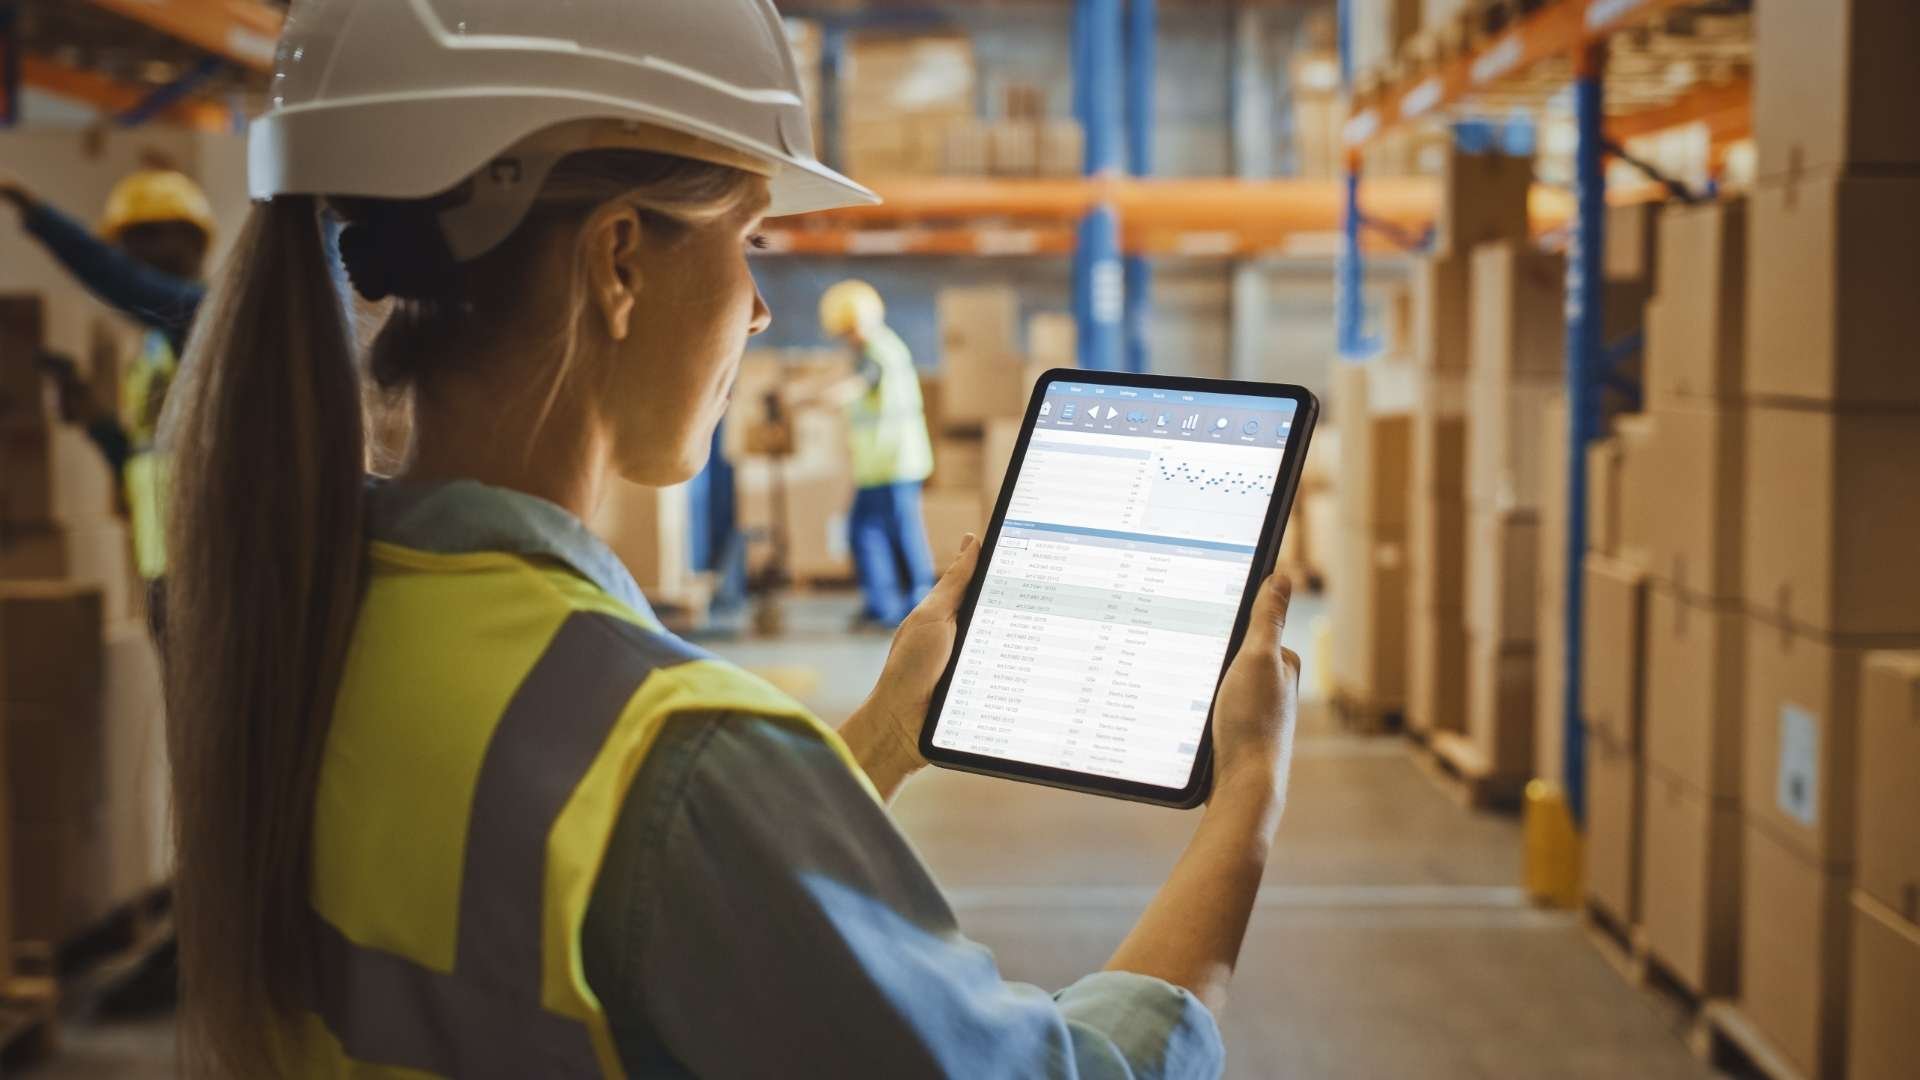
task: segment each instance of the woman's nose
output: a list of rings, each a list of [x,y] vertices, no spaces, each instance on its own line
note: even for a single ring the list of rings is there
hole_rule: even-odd
[[[750,325],[750,335],[758,335],[763,333],[770,327],[772,320],[772,314],[762,295],[756,287],[754,294],[753,316]]]

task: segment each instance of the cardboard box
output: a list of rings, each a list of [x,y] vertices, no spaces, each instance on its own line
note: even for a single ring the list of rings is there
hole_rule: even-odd
[[[1750,618],[1746,636],[1747,720],[1743,736],[1743,801],[1749,818],[1759,820],[1804,857],[1832,864],[1851,864],[1855,855],[1862,665],[1868,650]],[[1890,647],[1920,647],[1920,637],[1885,642]]]
[[[1661,218],[1659,229],[1660,296],[1649,306],[1646,317],[1645,354],[1649,397],[1656,405],[1692,398],[1737,401],[1744,392],[1748,273],[1747,205],[1744,199],[1732,198],[1702,205],[1670,208]]]
[[[1833,167],[1913,167],[1920,164],[1920,133],[1901,109],[1888,107],[1888,103],[1920,100],[1920,70],[1913,62],[1912,43],[1920,40],[1920,9],[1909,0],[1832,0],[1756,5],[1754,32],[1755,83],[1753,109],[1760,177],[1769,180]]]
[[[1047,368],[1073,368],[1078,366],[1078,327],[1073,315],[1059,312],[1036,312],[1027,321],[1027,362]]]
[[[1758,822],[1747,822],[1742,860],[1739,1008],[1744,1016],[1802,1076],[1839,1078],[1844,1075],[1849,949],[1848,874],[1802,857]]]
[[[1510,379],[1495,377],[1481,378],[1477,372],[1469,384],[1467,486],[1469,503],[1479,509],[1503,511],[1538,509],[1543,502],[1549,473],[1566,471],[1565,456],[1550,461],[1544,449],[1548,441],[1548,410],[1565,389],[1558,377],[1535,376]]]
[[[1028,121],[1009,121],[1003,120],[988,125],[992,174],[1003,177],[1030,178],[1038,175],[1040,167],[1040,131],[1036,124]]]
[[[1636,926],[1640,917],[1640,856],[1643,792],[1643,779],[1640,761],[1631,749],[1610,740],[1604,734],[1590,729],[1586,739],[1585,766],[1587,808],[1583,849],[1587,900],[1600,907],[1623,927]]]
[[[1920,549],[1920,498],[1913,497],[1920,470],[1920,413],[1839,414],[1803,409],[1757,407],[1748,412],[1748,452],[1745,521],[1745,598],[1755,609],[1800,628],[1846,635],[1899,635],[1920,632],[1920,573],[1915,570],[1912,553]]]
[[[1753,195],[1746,389],[1753,397],[1869,407],[1920,406],[1920,365],[1914,362],[1912,301],[1920,291],[1920,177],[1844,177],[1821,175],[1757,189]],[[1908,128],[1920,127],[1902,116],[1895,121]]]
[[[76,697],[96,694],[101,684],[102,670],[101,638],[103,623],[102,596],[97,587],[73,583],[41,581],[0,582],[0,701],[67,704]]]
[[[1467,558],[1467,507],[1456,500],[1416,495],[1409,503],[1412,519],[1409,531],[1409,592],[1411,605],[1417,610],[1463,611],[1466,601]]]
[[[1455,143],[1445,158],[1442,176],[1442,207],[1436,224],[1435,253],[1466,255],[1482,245],[1502,241],[1524,241],[1529,234],[1529,198],[1534,177],[1532,158],[1493,153],[1477,154],[1465,152]]]
[[[88,817],[98,812],[105,795],[105,762],[101,715],[101,698],[97,692],[79,691],[60,701],[0,701],[0,743],[4,743],[10,803],[0,807],[13,821],[43,824]]]
[[[1589,444],[1587,452],[1588,476],[1587,519],[1587,550],[1603,555],[1614,556],[1621,554],[1623,462],[1622,445],[1617,438],[1602,438]]]
[[[1869,653],[1864,662],[1861,714],[1857,872],[1857,887],[1910,923],[1920,923],[1920,819],[1920,651]]]
[[[1435,253],[1415,261],[1413,273],[1413,354],[1417,367],[1431,371],[1465,372],[1469,366],[1470,282],[1471,262],[1467,253],[1452,255]]]
[[[1410,489],[1414,499],[1436,498],[1457,502],[1463,501],[1466,494],[1467,419],[1463,410],[1449,414],[1422,407],[1411,414]],[[1465,395],[1465,383],[1453,383],[1463,400]]]
[[[1564,586],[1562,578],[1542,590],[1536,618],[1534,696],[1534,775],[1558,781],[1566,776],[1566,675]]]
[[[1408,599],[1405,545],[1367,528],[1350,526],[1348,535],[1333,555],[1342,565],[1335,573],[1340,586],[1331,594],[1334,635],[1332,670],[1336,691],[1362,704],[1395,711],[1406,703],[1406,684]]]
[[[1589,554],[1584,564],[1583,650],[1581,700],[1586,730],[1600,735],[1610,745],[1637,757],[1641,746],[1646,664],[1646,612],[1647,578],[1643,570],[1629,563]]]
[[[1566,268],[1563,256],[1534,252],[1522,242],[1486,244],[1472,251],[1470,343],[1470,366],[1476,378],[1522,375],[1558,375],[1564,370],[1566,347]]]
[[[1520,779],[1530,777],[1534,762],[1534,676],[1537,656],[1529,646],[1507,646],[1482,638],[1469,628],[1467,636],[1467,735],[1486,777],[1500,779]]]
[[[1479,639],[1502,645],[1532,643],[1536,623],[1539,520],[1529,513],[1493,513],[1471,508],[1467,515],[1466,584],[1468,629]]]
[[[686,485],[660,489],[617,480],[613,485],[592,522],[592,529],[624,563],[642,590],[650,595],[674,596],[683,591],[693,574],[690,545],[689,496]]]
[[[1605,236],[1604,271],[1608,281],[1640,282],[1657,289],[1659,283],[1658,239],[1665,204],[1654,202],[1639,202],[1620,205],[1610,205],[1607,209]]]
[[[106,785],[102,813],[108,847],[107,889],[111,903],[120,904],[166,882],[174,862],[168,810],[171,796],[165,732],[165,712],[158,656],[144,627],[128,626],[109,633],[106,645],[106,685],[102,700],[104,762]]]
[[[1920,1003],[1920,927],[1857,890],[1853,897],[1853,937],[1847,1065],[1850,1080],[1904,1080],[1911,1077],[1916,1060],[1920,1060],[1920,1026],[1914,1023],[1916,1003]]]
[[[1675,404],[1654,412],[1654,455],[1662,467],[1656,499],[1659,509],[1650,538],[1652,549],[1648,565],[1655,577],[1673,584],[1685,593],[1710,600],[1735,600],[1742,596],[1741,556],[1747,539],[1742,533],[1746,477],[1745,410],[1717,407],[1709,404],[1705,407]]]
[[[103,819],[95,817],[44,824],[15,822],[10,829],[13,932],[17,941],[59,942],[90,926],[107,913],[113,903],[109,889],[111,852]]]
[[[922,494],[923,518],[936,569],[942,571],[958,557],[963,539],[969,533],[979,536],[986,525],[988,514],[977,490],[927,491]]]
[[[1459,609],[1441,610],[1415,608],[1409,620],[1408,638],[1406,722],[1413,730],[1426,733],[1447,732],[1462,733],[1466,730],[1467,684],[1467,636],[1463,614]]]
[[[927,487],[946,490],[983,490],[985,486],[986,463],[984,440],[982,436],[946,434],[933,440],[935,469]]]
[[[102,621],[111,624],[134,618],[142,609],[144,587],[135,570],[130,543],[125,527],[116,520],[104,520],[92,526],[0,532],[0,583],[31,581],[52,581],[89,586],[99,591]]]
[[[850,580],[853,573],[849,547],[848,516],[854,493],[850,470],[842,461],[800,460],[776,464],[758,458],[738,464],[735,477],[737,527],[759,541],[749,548],[749,565],[756,572],[765,570],[773,557],[775,533],[784,531],[788,572],[800,581],[832,582]],[[777,528],[775,492],[782,494],[779,508],[784,520],[784,530]],[[781,469],[781,484],[775,485],[775,468]]]
[[[971,287],[941,290],[937,299],[942,338],[943,420],[950,428],[977,428],[988,420],[1021,415],[1029,395],[1023,383],[1024,365],[1016,344],[1019,326],[1019,297],[1013,290],[1000,287]]]
[[[971,117],[961,117],[947,122],[944,129],[943,172],[950,176],[987,176],[992,170],[992,148],[988,124]]]
[[[41,428],[47,425],[46,384],[35,363],[35,353],[45,339],[45,313],[39,296],[31,294],[0,295],[0,428]]]
[[[1384,532],[1401,533],[1408,524],[1412,434],[1412,418],[1409,414],[1346,416],[1338,429],[1342,443],[1343,476],[1335,490],[1340,500],[1340,518],[1349,525],[1365,525]]]
[[[1666,463],[1657,458],[1656,436],[1653,418],[1644,414],[1620,417],[1615,423],[1615,437],[1619,443],[1620,466],[1620,492],[1618,536],[1616,553],[1619,557],[1645,565],[1651,565],[1655,549],[1655,533],[1660,527],[1662,476]]]
[[[1085,162],[1085,140],[1083,130],[1078,121],[1069,119],[1055,119],[1041,122],[1039,134],[1039,175],[1046,178],[1074,178],[1082,175]]]
[[[1742,733],[1744,729],[1746,676],[1745,637],[1748,622],[1738,605],[1706,603],[1680,594],[1669,585],[1655,582],[1648,592],[1645,733],[1646,759],[1652,764],[1716,800],[1740,798]]]
[[[61,424],[50,427],[0,427],[0,521],[12,525],[41,526],[61,525],[98,526],[112,518],[116,502],[115,477],[105,458],[84,432],[73,425]]]
[[[1644,825],[1641,845],[1639,919],[1645,945],[1663,967],[1695,995],[1704,998],[1730,997],[1738,985],[1742,820],[1736,801],[1716,800],[1680,778],[1648,762],[1644,774]]]
[[[1304,506],[1304,518],[1310,538],[1309,543],[1312,571],[1320,577],[1323,588],[1329,591],[1338,591],[1338,552],[1349,542],[1348,527],[1340,520],[1338,496],[1330,489],[1307,496]]]

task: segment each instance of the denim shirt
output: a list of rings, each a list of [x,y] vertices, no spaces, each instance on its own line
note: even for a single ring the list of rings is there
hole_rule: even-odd
[[[954,913],[907,839],[836,754],[817,738],[759,716],[718,713],[665,728],[630,787],[590,901],[581,941],[587,980],[606,1012],[625,1068],[633,1076],[935,1076],[1081,1078],[1214,1077],[1224,1069],[1224,1051],[1215,1019],[1190,993],[1153,977],[1121,972],[1097,972],[1054,994],[1002,979],[990,951],[961,935]],[[441,552],[506,551],[563,564],[653,621],[639,588],[612,552],[567,511],[535,497],[469,482],[428,487],[394,484],[373,489],[370,521],[375,538]]]

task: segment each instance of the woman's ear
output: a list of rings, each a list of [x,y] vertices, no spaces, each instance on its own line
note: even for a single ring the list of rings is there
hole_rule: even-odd
[[[643,244],[643,221],[633,207],[620,207],[594,219],[590,224],[585,246],[590,295],[612,340],[621,343],[629,336],[639,291],[642,286],[641,255]]]

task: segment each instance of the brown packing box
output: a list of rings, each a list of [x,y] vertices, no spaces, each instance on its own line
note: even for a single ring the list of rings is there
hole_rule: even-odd
[[[0,295],[0,427],[41,427],[47,423],[45,386],[32,354],[42,345],[45,335],[45,315],[40,298],[34,294]]]
[[[1622,446],[1617,438],[1603,438],[1590,443],[1588,448],[1587,547],[1589,551],[1611,556],[1619,554],[1622,510]]]
[[[1744,638],[1748,622],[1738,605],[1706,603],[1677,593],[1670,585],[1654,582],[1647,598],[1647,664],[1644,730],[1647,761],[1715,799],[1739,799],[1741,788],[1741,749],[1746,688]]]
[[[1885,409],[1897,406],[1920,406],[1920,363],[1915,362],[1913,300],[1920,295],[1920,177],[1843,177],[1820,175],[1757,189],[1753,195],[1746,392],[1753,396]],[[1904,127],[1920,130],[1901,109],[1887,109]]]
[[[1614,428],[1620,456],[1620,502],[1615,555],[1645,565],[1651,562],[1654,549],[1654,535],[1659,526],[1661,481],[1665,464],[1655,457],[1655,431],[1652,416],[1630,415],[1617,419]]]
[[[1340,585],[1331,597],[1334,628],[1333,679],[1337,691],[1368,706],[1397,710],[1406,701],[1406,665],[1408,656],[1406,556],[1404,546],[1369,529],[1352,525],[1333,557],[1342,564],[1334,574]]]
[[[1840,414],[1806,409],[1756,407],[1748,412],[1744,598],[1753,608],[1802,628],[1844,635],[1892,635],[1920,633],[1920,576],[1913,559],[1920,543],[1920,412]]]
[[[1487,244],[1473,250],[1471,275],[1470,366],[1476,378],[1498,375],[1557,375],[1563,370],[1566,344],[1565,313],[1566,264],[1562,255],[1531,252],[1521,241]]]
[[[1754,41],[1756,77],[1753,110],[1760,178],[1768,180],[1816,169],[1843,166],[1920,166],[1920,133],[1908,111],[1894,104],[1920,100],[1920,65],[1914,64],[1913,43],[1920,40],[1920,6],[1909,0],[1780,0],[1756,6]]]
[[[1309,555],[1312,560],[1311,570],[1321,578],[1322,588],[1337,593],[1339,553],[1348,542],[1348,528],[1340,521],[1338,497],[1332,490],[1314,492],[1305,499],[1304,519],[1309,535]]]
[[[1410,727],[1419,732],[1465,732],[1467,640],[1463,614],[1458,610],[1428,610],[1415,608],[1409,620],[1408,639],[1406,721]]]
[[[34,525],[66,524],[83,526],[98,525],[111,517],[115,508],[114,475],[102,455],[83,431],[73,425],[61,424],[50,427],[0,427],[0,522]]]
[[[1698,206],[1669,208],[1659,225],[1660,296],[1647,309],[1645,354],[1649,395],[1656,406],[1678,399],[1705,398],[1732,401],[1743,396],[1746,355],[1748,210],[1744,199],[1734,198]]]
[[[1760,823],[1747,821],[1742,856],[1739,1004],[1741,1013],[1802,1076],[1840,1079],[1844,1074],[1849,948],[1848,873],[1807,859],[1782,842]]]
[[[1025,121],[999,121],[987,125],[992,175],[1007,177],[1033,177],[1038,174],[1040,165],[1040,131],[1034,123]]]
[[[62,941],[93,924],[110,910],[111,849],[104,819],[99,816],[44,824],[13,822],[10,834],[13,932],[17,941]]]
[[[965,534],[981,535],[986,523],[989,511],[983,505],[979,490],[926,491],[922,495],[923,520],[937,571],[945,569],[959,554]]]
[[[1607,207],[1604,266],[1606,280],[1613,281],[1640,282],[1655,287],[1659,285],[1658,237],[1665,206],[1661,203],[1639,202]]]
[[[1014,290],[995,286],[942,289],[937,299],[942,345],[942,411],[944,422],[952,428],[978,427],[988,420],[1020,415],[1028,397],[1023,361],[1018,352],[1019,300]]]
[[[1443,195],[1434,248],[1437,253],[1467,254],[1483,244],[1511,240],[1524,240],[1529,234],[1529,199],[1534,175],[1532,158],[1497,154],[1471,154],[1454,146],[1445,156],[1442,178]]]
[[[109,624],[137,617],[143,610],[145,584],[138,579],[126,527],[115,519],[98,519],[94,525],[12,531],[0,530],[0,583],[39,580],[89,586],[100,591],[102,619]]]
[[[934,472],[928,483],[929,487],[947,490],[980,490],[985,487],[986,461],[984,439],[977,435],[956,435],[948,434],[936,438],[933,445],[935,466]]]
[[[0,876],[0,919],[0,942],[10,943],[7,948],[0,948],[0,984],[9,982],[12,974],[13,950],[10,944],[18,939],[13,927],[11,825],[10,814],[4,809],[11,805],[12,798],[8,789],[9,765],[6,759],[5,739],[0,737]]]
[[[1565,777],[1566,664],[1563,589],[1557,586],[1542,593],[1536,621],[1534,692],[1534,775],[1555,780]]]
[[[1731,996],[1737,986],[1742,838],[1742,819],[1736,801],[1709,799],[1704,792],[1649,762],[1644,771],[1644,811],[1640,866],[1640,928],[1647,950],[1692,993],[1705,999]]]
[[[1028,319],[1026,339],[1028,362],[1046,368],[1075,368],[1078,363],[1077,341],[1078,337],[1077,324],[1071,313],[1051,312],[1037,312]]]
[[[1008,472],[1024,421],[1020,419],[1000,419],[989,422],[985,427],[983,442],[983,460],[981,492],[985,505],[990,510],[996,504],[1003,485],[1008,477]]]
[[[1493,510],[1533,510],[1541,506],[1549,472],[1566,470],[1565,457],[1549,460],[1543,449],[1547,439],[1547,410],[1565,388],[1558,376],[1533,376],[1511,379],[1494,376],[1483,377],[1476,371],[1469,384],[1467,483],[1468,501],[1477,508]]]
[[[1467,384],[1463,376],[1445,372],[1421,372],[1424,377],[1417,391],[1419,398],[1412,414],[1410,484],[1415,497],[1435,495],[1458,501],[1464,499],[1468,432],[1467,407]]]
[[[1584,853],[1586,894],[1590,902],[1597,904],[1622,927],[1631,927],[1639,923],[1640,859],[1643,789],[1641,761],[1630,749],[1608,739],[1602,732],[1588,731],[1584,758],[1586,801]]]
[[[1916,1004],[1920,1002],[1920,928],[1858,890],[1853,897],[1853,927],[1851,985],[1847,1059],[1849,1080],[1911,1080],[1916,1060],[1920,1060],[1920,1025],[1915,1024]]]
[[[1534,675],[1537,657],[1531,647],[1504,646],[1482,638],[1469,629],[1467,637],[1467,736],[1486,778],[1518,779],[1530,776],[1534,763]]]
[[[1857,887],[1908,921],[1920,924],[1920,758],[1920,756],[1920,651],[1872,653],[1865,659],[1861,711]]]
[[[0,701],[66,703],[78,696],[96,694],[101,684],[103,665],[101,639],[103,620],[101,592],[95,587],[63,582],[0,582]]]
[[[1834,864],[1852,863],[1855,853],[1862,665],[1867,649],[1803,633],[1750,617],[1746,635],[1746,722],[1743,734],[1743,803],[1750,819],[1757,819],[1806,858]],[[1920,647],[1920,636],[1886,644],[1891,647]]]
[[[643,591],[649,594],[677,595],[684,590],[693,575],[689,545],[689,507],[686,487],[656,488],[620,481],[614,484],[596,515],[591,526],[625,565]]]
[[[1539,522],[1530,513],[1496,513],[1475,509],[1467,512],[1466,583],[1468,629],[1479,639],[1502,645],[1531,643],[1536,624]]]
[[[1342,443],[1343,474],[1336,489],[1342,521],[1352,525],[1362,524],[1396,532],[1404,530],[1408,522],[1410,481],[1412,416],[1406,414],[1345,417],[1338,429]]]
[[[1638,757],[1641,746],[1646,664],[1646,572],[1630,563],[1590,554],[1584,564],[1583,650],[1581,700],[1585,728],[1602,736],[1606,743]]]
[[[169,780],[165,741],[164,708],[158,657],[143,626],[128,625],[109,632],[106,645],[106,683],[103,706],[106,787],[103,812],[109,851],[107,886],[111,903],[122,903],[165,882],[171,871],[172,849],[168,824]]]
[[[847,519],[854,495],[850,472],[842,460],[813,458],[780,463],[784,476],[784,505],[789,573],[804,581],[841,581],[852,576]],[[769,541],[752,549],[751,566],[762,570],[771,556],[771,536],[774,526],[774,464],[756,458],[737,465],[735,482],[738,525],[743,531],[767,536]]]
[[[1466,600],[1467,507],[1454,499],[1432,498],[1416,494],[1410,502],[1411,524],[1409,530],[1409,603],[1417,610],[1463,610]]]
[[[1712,600],[1734,600],[1742,595],[1741,555],[1747,538],[1742,534],[1746,477],[1745,409],[1716,407],[1710,402],[1701,407],[1677,402],[1653,412],[1653,455],[1660,464],[1659,491],[1653,494],[1659,506],[1648,564],[1655,578],[1675,584],[1684,593]]]
[[[1076,178],[1082,175],[1085,158],[1085,140],[1082,127],[1077,121],[1066,119],[1042,121],[1040,128],[1039,155],[1039,173],[1044,178]]]
[[[4,742],[10,804],[2,808],[14,821],[44,824],[87,817],[98,813],[105,795],[105,758],[99,693],[82,690],[61,701],[0,701],[0,742]]]
[[[1413,357],[1420,368],[1433,371],[1465,371],[1469,365],[1470,281],[1471,261],[1467,254],[1446,255],[1436,253],[1416,261],[1413,274]]]

